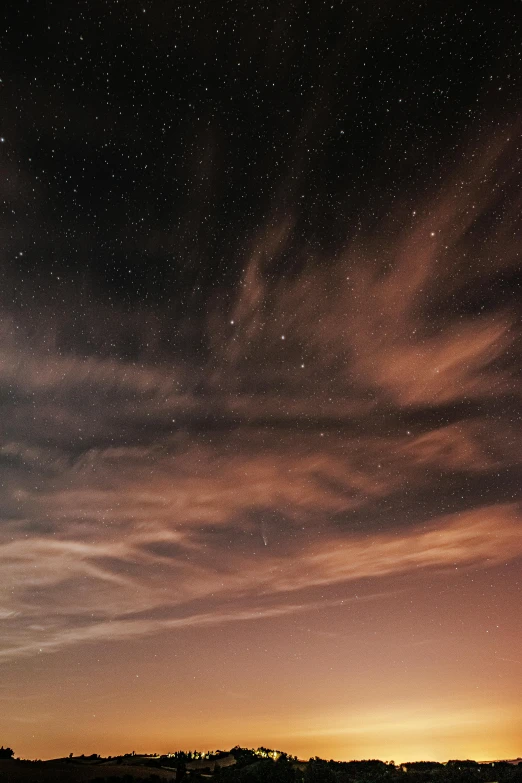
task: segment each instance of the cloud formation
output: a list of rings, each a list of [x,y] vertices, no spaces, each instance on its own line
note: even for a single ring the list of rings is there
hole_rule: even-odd
[[[253,237],[240,280],[213,303],[196,325],[173,321],[164,313],[114,313],[98,327],[103,304],[82,313],[81,339],[70,340],[71,313],[44,310],[40,326],[4,303],[0,336],[0,379],[4,427],[0,447],[4,487],[0,541],[0,613],[3,660],[89,641],[129,638],[177,628],[291,614],[318,605],[317,591],[411,572],[496,565],[522,556],[519,497],[519,427],[509,412],[520,396],[518,314],[514,301],[492,306],[485,289],[501,267],[513,266],[515,253],[503,222],[477,237],[476,225],[495,209],[500,187],[510,185],[503,161],[513,142],[504,133],[475,155],[474,168],[464,167],[414,209],[399,207],[382,222],[379,238],[360,234],[349,238],[333,257],[306,254],[296,243],[296,218],[273,216]],[[165,348],[169,328],[181,334],[176,346],[197,336],[203,351]],[[278,274],[278,263],[290,255],[296,262],[292,273]],[[122,348],[125,329],[140,345],[138,352]],[[464,292],[476,283],[473,263],[481,266],[481,279],[473,299]],[[467,302],[463,311],[447,306],[448,300]],[[86,330],[96,350],[85,350]],[[487,262],[494,247],[495,265]]]

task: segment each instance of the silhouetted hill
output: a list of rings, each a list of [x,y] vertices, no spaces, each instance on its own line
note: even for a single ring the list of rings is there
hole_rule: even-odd
[[[177,752],[163,755],[130,753],[123,756],[104,758],[97,755],[64,758],[45,761],[28,761],[12,758],[0,759],[0,782],[5,783],[130,783],[135,781],[191,783],[522,783],[522,763],[521,759],[481,763],[471,760],[451,760],[445,763],[429,761],[395,763],[376,760],[366,760],[342,762],[312,758],[308,761],[302,761],[281,751],[266,748],[250,749],[236,746],[228,752],[196,753]]]

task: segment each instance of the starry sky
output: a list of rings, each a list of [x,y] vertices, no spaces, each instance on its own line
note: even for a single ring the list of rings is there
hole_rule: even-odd
[[[520,47],[515,6],[457,2],[374,2],[99,0],[11,3],[2,37],[0,374],[0,739],[24,757],[266,745],[307,757],[392,759],[507,758],[522,755],[521,484]]]

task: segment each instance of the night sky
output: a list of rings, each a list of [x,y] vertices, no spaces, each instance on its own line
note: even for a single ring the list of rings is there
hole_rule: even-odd
[[[306,758],[491,759],[522,756],[522,505],[520,189],[520,5],[452,2],[232,1],[9,2],[1,41],[0,530],[0,740],[25,757],[266,745]]]

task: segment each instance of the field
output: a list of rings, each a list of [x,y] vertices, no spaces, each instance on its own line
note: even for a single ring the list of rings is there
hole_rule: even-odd
[[[0,760],[0,783],[81,783],[93,780],[97,778],[124,778],[128,776],[135,780],[140,781],[149,779],[152,774],[163,781],[173,781],[175,777],[175,770],[155,769],[137,765],[126,764],[116,765],[109,762],[93,763],[70,763],[63,761],[21,762],[6,760]]]

